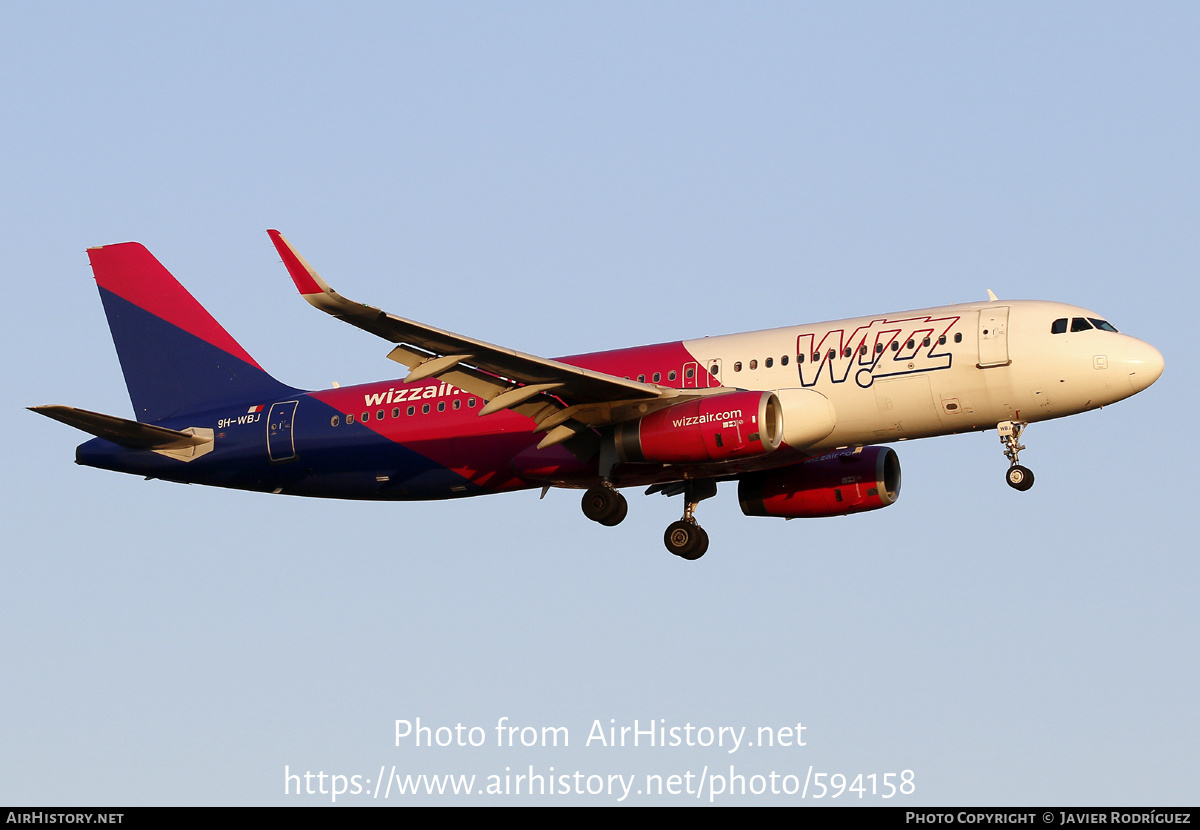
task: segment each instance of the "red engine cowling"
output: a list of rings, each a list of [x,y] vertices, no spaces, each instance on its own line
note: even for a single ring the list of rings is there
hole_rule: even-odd
[[[619,425],[615,431],[615,446],[619,460],[632,462],[699,463],[757,456],[772,452],[780,446],[782,431],[782,414],[778,399],[773,393],[746,391],[704,397],[653,412],[637,420]]]
[[[898,456],[890,447],[866,447],[858,452],[846,450],[810,459],[791,466],[742,476],[739,482],[739,500],[744,514],[750,516],[772,516],[790,518],[811,518],[844,515],[878,509],[894,503],[899,495],[901,476]]]

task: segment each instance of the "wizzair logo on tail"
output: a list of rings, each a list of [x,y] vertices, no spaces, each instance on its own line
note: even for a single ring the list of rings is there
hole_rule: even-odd
[[[940,338],[949,336],[949,332],[961,318],[956,316],[940,318],[922,317],[897,320],[875,320],[848,333],[843,329],[835,329],[823,333],[819,342],[816,334],[802,334],[797,339],[798,370],[801,386],[813,387],[823,376],[831,383],[844,383],[853,372],[855,383],[866,389],[878,378],[950,368],[952,356]]]
[[[364,393],[364,403],[367,407],[433,398],[451,395],[461,394],[462,390],[443,382],[440,385],[410,388],[389,388],[386,392],[370,393]]]
[[[677,428],[698,425],[718,421],[741,421],[743,414],[741,409],[736,410],[729,410],[718,413],[711,413],[699,416],[694,416],[676,419],[672,419],[672,426]]]

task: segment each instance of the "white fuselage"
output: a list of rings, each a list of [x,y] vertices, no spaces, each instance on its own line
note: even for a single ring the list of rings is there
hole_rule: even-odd
[[[1074,414],[1122,400],[1149,386],[1163,371],[1163,358],[1153,346],[1129,336],[1099,327],[1100,315],[1079,307],[1044,301],[1015,300],[963,304],[686,341],[682,345],[725,387],[770,390],[804,389],[820,393],[832,404],[834,428],[811,449],[890,441],[993,428],[1002,421],[1032,422]],[[1066,320],[1064,332],[1054,334],[1055,320]]]

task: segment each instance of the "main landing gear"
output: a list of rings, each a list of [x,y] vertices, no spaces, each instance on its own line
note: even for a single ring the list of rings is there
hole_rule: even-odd
[[[689,481],[652,486],[648,492],[663,492],[669,495],[684,494],[684,513],[682,519],[671,524],[664,533],[664,543],[671,553],[687,560],[697,560],[708,550],[709,536],[695,520],[694,513],[699,501],[716,495],[716,482],[712,480]],[[586,490],[582,500],[582,510],[587,518],[605,526],[616,526],[627,516],[628,502],[608,481],[600,485]]]
[[[605,526],[616,526],[625,519],[628,511],[628,504],[626,499],[610,484],[606,482],[600,486],[591,488],[586,491],[582,500],[582,510],[587,518]]]
[[[1004,454],[1009,459],[1010,467],[1006,474],[1006,480],[1009,486],[1019,491],[1029,490],[1033,486],[1034,476],[1031,470],[1019,464],[1019,452],[1026,447],[1019,443],[1020,435],[1028,424],[1024,422],[1005,421],[999,423],[997,427],[1000,438],[1005,447]]]
[[[694,512],[700,501],[716,495],[716,481],[709,479],[684,481],[682,485],[682,491],[684,498],[684,513],[682,519],[669,525],[664,535],[664,543],[669,552],[689,561],[697,560],[707,551],[709,544],[708,533],[695,521]]]

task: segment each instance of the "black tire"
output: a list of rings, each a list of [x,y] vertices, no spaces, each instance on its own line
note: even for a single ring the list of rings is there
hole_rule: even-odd
[[[682,557],[688,560],[695,561],[702,557],[706,552],[709,546],[709,537],[707,533],[704,529],[697,525],[695,529],[698,533],[699,537],[698,541],[694,549],[688,554]]]
[[[628,510],[628,504],[625,498],[614,490],[604,487],[593,487],[586,491],[583,497],[581,506],[586,518],[606,526],[614,526],[622,521],[626,517]]]
[[[621,493],[614,492],[614,508],[610,515],[600,521],[602,525],[611,527],[620,524],[626,517],[628,513],[628,502]]]
[[[1006,480],[1009,486],[1019,491],[1027,491],[1033,486],[1034,478],[1032,471],[1025,467],[1020,465],[1015,465],[1010,467],[1006,475]]]
[[[670,553],[686,559],[694,559],[702,555],[707,546],[707,534],[697,525],[691,522],[680,520],[669,525],[664,534],[664,543]]]

